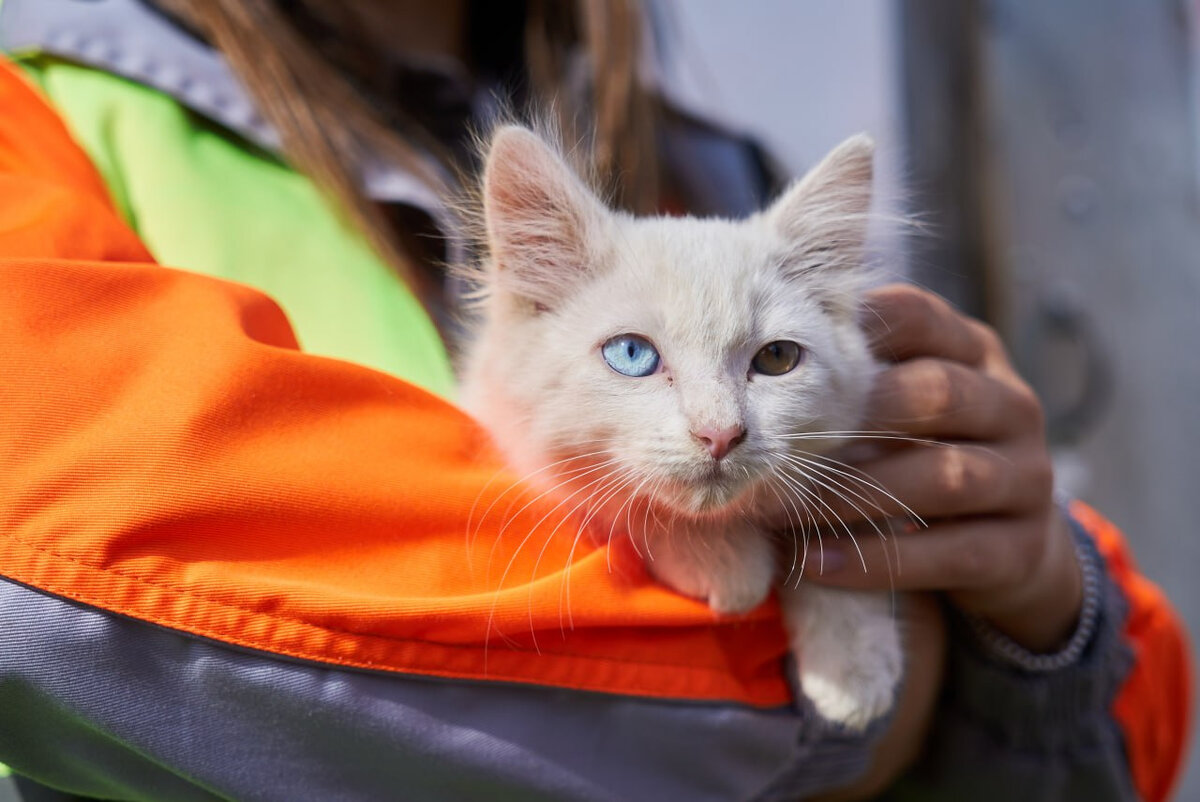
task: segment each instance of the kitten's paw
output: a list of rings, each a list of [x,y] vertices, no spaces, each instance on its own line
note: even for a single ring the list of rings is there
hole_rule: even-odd
[[[694,538],[705,537],[704,541],[686,541],[682,539],[656,544],[647,563],[648,570],[658,580],[685,595],[704,600],[718,614],[746,613],[762,603],[770,593],[775,574],[775,555],[771,544],[756,530],[733,530],[726,526],[711,532],[692,532]]]
[[[735,571],[729,570],[722,574],[716,573],[711,567],[687,562],[656,559],[647,565],[650,572],[656,579],[684,595],[703,600],[717,613],[728,614],[748,612],[762,603],[770,592],[773,567]]]
[[[657,581],[686,596],[706,601],[711,593],[712,578],[703,571],[702,566],[670,554],[657,554],[645,563],[647,570]]]
[[[810,609],[798,642],[792,644],[799,653],[799,683],[802,691],[821,716],[852,731],[861,732],[872,722],[891,711],[903,671],[903,655],[897,627],[885,598],[880,596],[820,590],[820,602],[814,607],[825,607],[823,611]]]
[[[901,678],[900,659],[891,660],[889,655],[877,653],[872,655],[861,655],[851,664],[817,660],[826,664],[809,669],[801,669],[799,678],[802,691],[823,718],[842,725],[850,731],[861,732],[877,719],[887,714],[894,704],[896,691]]]
[[[707,601],[711,609],[718,613],[725,614],[744,613],[754,609],[764,602],[770,591],[769,581],[763,582],[748,581],[743,583],[731,582],[715,583],[708,596]]]
[[[776,572],[775,553],[769,543],[755,532],[748,532],[733,542],[737,546],[731,549],[725,565],[718,568],[713,577],[707,597],[708,604],[716,613],[727,614],[748,612],[763,603],[770,592]]]

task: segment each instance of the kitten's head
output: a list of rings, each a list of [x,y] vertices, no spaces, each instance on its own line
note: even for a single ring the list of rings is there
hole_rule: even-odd
[[[494,135],[486,158],[483,203],[489,254],[482,329],[467,366],[465,400],[520,470],[533,471],[560,460],[556,476],[575,470],[575,487],[594,480],[591,491],[653,498],[655,506],[688,516],[720,516],[736,510],[740,501],[774,485],[782,494],[803,453],[828,450],[828,439],[795,439],[795,435],[857,428],[874,367],[856,319],[859,290],[865,285],[864,239],[871,194],[872,142],[863,135],[847,140],[765,211],[744,221],[683,218],[637,218],[609,210],[541,139],[522,127],[504,127]]]

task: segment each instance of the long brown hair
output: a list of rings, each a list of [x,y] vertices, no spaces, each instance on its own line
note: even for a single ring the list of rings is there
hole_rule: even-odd
[[[399,126],[377,113],[338,66],[295,26],[276,0],[154,0],[159,5],[198,32],[225,55],[265,117],[279,132],[286,157],[315,181],[363,232],[377,251],[420,296],[427,294],[408,250],[380,208],[364,194],[358,178],[364,158],[373,153],[414,174],[437,191],[452,194],[450,165],[441,164],[431,137],[414,124]],[[653,103],[639,83],[638,69],[643,13],[638,0],[529,0],[526,10],[524,50],[532,102],[558,110],[562,132],[590,149],[592,169],[619,205],[646,213],[657,206],[658,186]],[[571,72],[569,60],[582,50],[591,76],[583,98],[567,84]],[[298,0],[298,5],[318,19],[338,19],[339,0]]]

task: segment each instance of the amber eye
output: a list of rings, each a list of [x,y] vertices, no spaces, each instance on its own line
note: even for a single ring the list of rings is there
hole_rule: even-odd
[[[761,348],[753,358],[751,366],[755,372],[766,375],[775,376],[786,374],[795,368],[802,360],[804,356],[804,349],[795,342],[787,341],[774,341]]]

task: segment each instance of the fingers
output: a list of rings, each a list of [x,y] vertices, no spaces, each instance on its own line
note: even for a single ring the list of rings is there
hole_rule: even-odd
[[[799,452],[789,455],[788,488],[796,491],[784,543],[795,545],[796,561],[805,580],[842,587],[881,590],[947,590],[956,603],[974,609],[1030,643],[1051,642],[1079,605],[1064,583],[1077,573],[1069,536],[1053,536],[1052,471],[1042,432],[1043,412],[1034,394],[1014,371],[999,337],[991,328],[957,313],[943,299],[909,286],[890,286],[869,293],[862,321],[877,359],[891,363],[877,375],[863,428],[897,436],[853,442],[884,445],[853,467],[830,457]],[[914,530],[897,521],[918,516],[928,528]],[[1027,632],[1029,620],[1045,621],[1047,632]],[[1059,608],[1058,618],[1045,612]]]
[[[996,378],[981,371],[947,359],[915,358],[882,371],[876,378],[868,408],[866,428],[902,432],[914,435],[947,439],[982,440],[1000,439],[1025,432],[1041,432],[1043,411],[1033,392],[1022,383]]]
[[[986,447],[967,443],[936,444],[901,449],[859,466],[851,466],[826,457],[800,457],[795,469],[813,490],[804,501],[811,519],[826,525],[822,517],[850,522],[873,519],[918,517],[927,522],[945,518],[994,514],[1009,516],[1039,510],[1050,502],[1053,482],[1052,464],[1043,449],[1027,447],[1022,443]]]
[[[825,532],[818,543],[810,536],[807,562],[803,576],[804,581],[855,589],[894,590],[938,589],[982,596],[995,589],[1019,586],[1037,572],[1043,557],[1045,520],[1038,515],[1025,518],[993,518],[978,520],[942,522],[925,531],[891,535],[886,540],[877,534],[856,533],[853,539],[844,531],[836,538]]]
[[[986,328],[960,314],[941,298],[909,285],[890,285],[869,292],[866,296],[862,324],[871,342],[874,353],[880,360],[898,362],[917,356],[937,357],[969,365],[983,364],[991,346]]]

